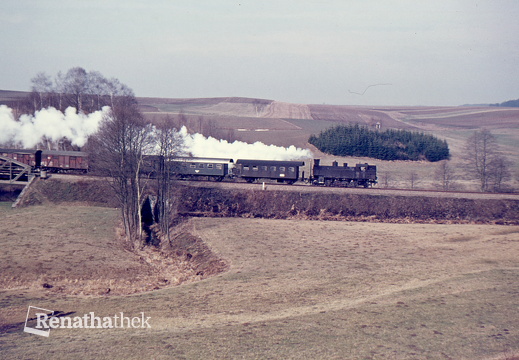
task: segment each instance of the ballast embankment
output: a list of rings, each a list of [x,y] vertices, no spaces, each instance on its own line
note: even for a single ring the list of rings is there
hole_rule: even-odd
[[[519,225],[519,199],[438,197],[420,195],[410,196],[371,194],[369,190],[361,193],[350,193],[304,189],[276,190],[272,187],[265,191],[259,189],[248,189],[230,186],[222,187],[198,184],[194,186],[188,182],[175,183],[173,199],[180,217],[231,217],[355,221],[390,222],[466,223],[485,223]],[[55,203],[77,203],[88,205],[118,207],[116,198],[108,180],[104,178],[68,176],[55,176],[47,180],[40,179],[33,184],[20,201],[21,206]],[[155,195],[152,187],[149,194]]]
[[[180,214],[187,216],[236,217],[352,221],[394,222],[459,223],[485,223],[518,225],[519,221],[519,200],[509,199],[477,199],[418,196],[370,195],[367,191],[362,194],[302,191],[296,189],[288,191],[268,190],[234,190],[208,187],[193,187],[186,186],[177,188]]]

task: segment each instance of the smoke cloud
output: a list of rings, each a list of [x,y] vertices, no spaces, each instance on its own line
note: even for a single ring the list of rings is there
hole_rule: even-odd
[[[67,108],[64,113],[52,107],[38,111],[33,115],[21,115],[18,122],[14,117],[12,110],[4,105],[0,105],[0,143],[12,143],[15,145],[20,145],[26,148],[31,148],[42,142],[45,138],[52,141],[58,141],[64,137],[71,141],[72,144],[80,147],[85,145],[88,137],[97,131],[103,117],[109,113],[110,107],[103,107],[102,111],[97,111],[87,115],[80,113],[78,114],[76,109],[72,107]]]
[[[220,140],[210,137],[206,137],[199,133],[189,134],[186,128],[182,127],[179,134],[184,138],[185,151],[195,157],[203,157],[237,159],[288,160],[302,160],[312,157],[310,150],[306,149],[297,148],[293,145],[287,148],[273,145],[267,145],[260,142],[256,142],[252,144],[240,141],[235,141],[231,143],[225,140]]]
[[[102,111],[97,111],[87,115],[82,113],[78,114],[76,109],[72,107],[67,108],[64,113],[52,107],[38,111],[33,115],[23,115],[16,121],[12,109],[0,104],[0,144],[6,143],[27,148],[32,148],[46,139],[55,142],[67,137],[72,144],[80,147],[84,146],[89,136],[97,132],[104,116],[109,115],[110,107],[103,107]],[[307,149],[296,148],[295,146],[283,147],[256,142],[252,144],[240,141],[229,142],[225,140],[220,140],[197,133],[189,134],[186,127],[182,127],[179,133],[184,142],[184,152],[195,157],[203,157],[237,159],[296,160],[302,160],[312,157],[312,153]]]

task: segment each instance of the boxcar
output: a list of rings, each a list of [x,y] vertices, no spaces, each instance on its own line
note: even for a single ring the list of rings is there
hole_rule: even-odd
[[[41,153],[41,169],[50,171],[51,172],[82,172],[86,173],[88,170],[88,154],[84,152],[72,151],[61,151],[43,150]]]
[[[283,161],[261,160],[244,160],[240,159],[236,161],[233,171],[234,176],[241,178],[251,183],[260,179],[268,179],[275,180],[278,182],[292,184],[298,180],[299,176],[299,167],[304,166],[304,162],[296,161]]]
[[[41,150],[14,149],[0,149],[0,156],[6,157],[31,166],[32,167],[39,167],[41,160]]]

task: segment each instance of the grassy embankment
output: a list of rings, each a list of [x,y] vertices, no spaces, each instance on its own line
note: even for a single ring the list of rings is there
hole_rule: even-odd
[[[230,265],[229,271],[202,281],[129,296],[107,294],[91,296],[67,295],[52,288],[22,286],[0,292],[1,313],[0,356],[7,358],[53,357],[112,358],[296,358],[495,359],[519,350],[518,308],[517,303],[519,266],[518,227],[489,225],[402,224],[225,218],[197,218],[183,225]],[[80,282],[102,276],[113,281],[135,283],[149,273],[149,281],[158,280],[152,272],[145,273],[146,264],[134,254],[126,251],[115,238],[113,225],[117,218],[116,209],[50,205],[14,210],[3,208],[0,236],[3,249],[0,272],[3,283],[13,274],[37,281],[50,281],[53,276],[67,276]],[[151,317],[151,329],[53,329],[48,339],[22,332],[28,305],[36,306],[81,316],[92,311],[98,316],[112,316],[121,312],[135,317],[142,312]]]

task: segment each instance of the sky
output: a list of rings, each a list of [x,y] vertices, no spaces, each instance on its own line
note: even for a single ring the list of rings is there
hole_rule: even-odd
[[[134,90],[138,97],[198,98],[203,97],[250,97],[305,104],[368,105],[451,105],[494,103],[519,98],[519,0],[441,0],[427,1],[405,0],[178,0],[3,0],[0,15],[0,89],[30,91],[32,78],[40,71],[52,76],[76,66],[117,78]]]

